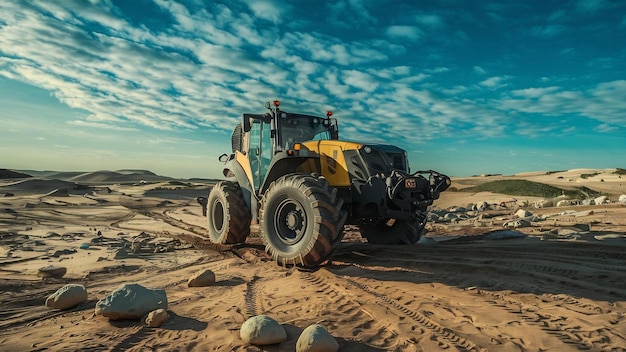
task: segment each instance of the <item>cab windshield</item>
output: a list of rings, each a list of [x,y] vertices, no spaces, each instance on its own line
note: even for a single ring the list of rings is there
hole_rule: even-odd
[[[294,143],[315,140],[329,140],[333,138],[332,132],[333,123],[332,119],[301,115],[286,115],[288,116],[282,120],[281,130],[282,128],[282,139],[287,148],[291,148]]]

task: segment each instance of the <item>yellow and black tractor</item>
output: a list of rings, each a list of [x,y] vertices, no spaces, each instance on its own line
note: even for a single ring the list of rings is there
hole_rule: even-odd
[[[340,141],[337,121],[329,111],[326,117],[321,117],[280,111],[278,101],[266,104],[267,112],[263,114],[243,114],[242,122],[236,126],[232,135],[232,153],[220,156],[219,160],[225,163],[223,171],[228,180],[219,182],[212,188],[203,206],[208,219],[209,240],[217,244],[245,243],[251,224],[258,224],[266,250],[282,265],[315,267],[328,260],[343,237],[345,224],[357,225],[364,239],[373,244],[415,244],[424,232],[427,208],[451,183],[450,178],[432,170],[410,173],[406,151],[397,146]]]

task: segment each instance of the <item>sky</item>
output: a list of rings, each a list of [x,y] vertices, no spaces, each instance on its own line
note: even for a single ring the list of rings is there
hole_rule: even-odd
[[[457,177],[493,173],[512,174],[529,171],[626,167],[626,2],[618,0],[523,1],[419,0],[292,0],[170,1],[160,0],[0,0],[0,169],[78,171],[145,169],[166,176],[185,178],[220,178],[223,164],[217,160],[222,153],[230,153],[230,134],[243,113],[265,113],[264,102],[278,99],[284,111],[324,116],[329,109],[338,120],[341,140],[397,145],[408,151],[412,171],[432,169]]]

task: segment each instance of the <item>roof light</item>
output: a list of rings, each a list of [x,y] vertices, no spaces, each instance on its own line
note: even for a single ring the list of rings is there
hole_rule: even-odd
[[[327,115],[326,113],[327,117],[331,117],[333,113],[331,112],[333,111],[327,111]]]
[[[275,107],[279,107],[280,103],[280,101],[278,100],[274,100],[273,103]]]

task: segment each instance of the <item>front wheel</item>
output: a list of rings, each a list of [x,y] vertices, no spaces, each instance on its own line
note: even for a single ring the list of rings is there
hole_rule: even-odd
[[[306,267],[314,267],[329,259],[336,247],[342,239],[344,223],[347,217],[347,212],[342,209],[343,200],[336,197],[336,190],[331,191],[325,179],[312,175],[294,174],[281,177],[270,185],[261,202],[260,213],[260,226],[267,252],[281,265],[296,265]]]
[[[372,223],[363,224],[359,225],[362,237],[366,238],[368,243],[375,244],[391,245],[400,244],[412,245],[417,243],[426,231],[425,226],[425,221],[413,220],[406,220],[388,219],[388,220]]]
[[[211,190],[207,199],[207,213],[209,238],[213,243],[222,244],[244,243],[250,233],[251,213],[246,204],[241,190],[238,184],[228,181],[220,181]]]

